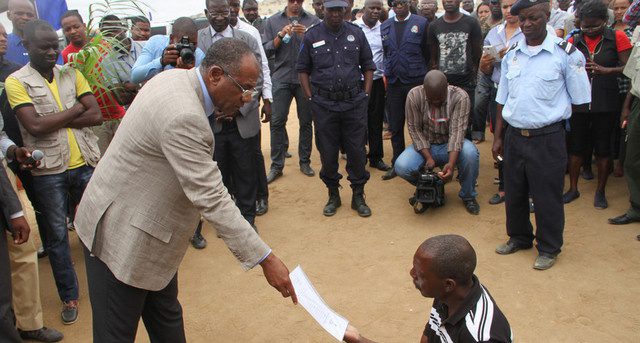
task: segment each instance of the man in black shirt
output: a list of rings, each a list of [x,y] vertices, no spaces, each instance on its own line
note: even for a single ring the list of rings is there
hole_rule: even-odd
[[[477,260],[475,250],[464,237],[456,235],[442,235],[432,237],[423,242],[415,253],[410,274],[416,287],[424,297],[435,298],[420,342],[437,343],[472,343],[480,342],[511,343],[513,339],[509,323],[487,290],[474,274]],[[344,340],[349,343],[367,343],[374,342],[361,336],[355,328],[349,325],[345,334]]]
[[[446,14],[430,23],[428,31],[428,42],[430,46],[432,69],[438,69],[445,73],[450,84],[464,89],[468,94],[472,104],[474,104],[476,80],[479,63],[481,57],[483,40],[480,26],[477,19],[460,13],[460,0],[443,0],[443,6]],[[469,114],[473,114],[473,105]]]

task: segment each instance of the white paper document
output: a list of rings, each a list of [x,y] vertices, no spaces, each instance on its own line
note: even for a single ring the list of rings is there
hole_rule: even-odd
[[[303,306],[314,319],[329,333],[339,341],[342,341],[348,325],[348,320],[333,311],[324,301],[313,286],[301,267],[297,266],[290,274],[290,278],[294,287],[298,300],[299,304]]]

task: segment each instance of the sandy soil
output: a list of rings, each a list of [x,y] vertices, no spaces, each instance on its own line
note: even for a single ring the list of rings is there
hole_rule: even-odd
[[[351,192],[346,181],[342,192],[343,206],[333,218],[325,218],[321,212],[326,199],[326,189],[318,177],[306,177],[298,169],[296,116],[292,115],[288,125],[293,157],[287,161],[283,177],[270,185],[270,210],[256,221],[261,234],[291,269],[301,264],[327,303],[357,326],[364,335],[382,342],[417,342],[427,320],[432,300],[423,298],[413,287],[409,274],[415,249],[425,239],[436,234],[453,233],[465,236],[475,247],[478,257],[477,274],[508,318],[517,342],[640,342],[639,288],[640,280],[640,243],[635,239],[640,232],[640,224],[617,227],[606,224],[606,219],[623,212],[629,204],[625,179],[611,177],[608,189],[609,209],[600,211],[592,207],[595,181],[580,181],[582,197],[566,207],[565,246],[555,267],[543,272],[533,270],[532,266],[536,253],[534,249],[507,256],[494,254],[494,247],[506,239],[504,205],[490,206],[487,201],[497,189],[492,180],[496,174],[490,156],[490,141],[480,144],[481,158],[479,188],[480,216],[468,215],[457,195],[459,187],[455,182],[446,186],[447,203],[445,207],[416,216],[406,200],[413,192],[411,185],[398,178],[382,182],[380,171],[372,170],[366,189],[367,200],[374,214],[369,218],[360,218],[349,206]],[[180,269],[180,295],[188,340],[194,342],[332,342],[332,338],[320,328],[304,310],[285,300],[266,283],[259,268],[245,273],[208,224],[203,232],[210,244],[201,252],[190,247]],[[52,277],[48,259],[41,259],[39,264],[45,325],[57,328],[65,334],[67,342],[91,342],[91,316],[84,263],[77,236],[72,232],[70,238],[81,290],[79,321],[71,326],[63,326],[59,317],[60,304]],[[269,128],[263,125],[263,150],[267,159],[269,155]],[[320,168],[318,153],[314,146],[311,166],[318,172]],[[140,325],[138,341],[149,342],[144,326]],[[390,155],[390,142],[385,140],[385,152]]]

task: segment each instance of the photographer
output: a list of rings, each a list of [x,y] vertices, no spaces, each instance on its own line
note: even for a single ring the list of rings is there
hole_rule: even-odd
[[[176,20],[172,26],[172,33],[169,35],[157,35],[150,38],[145,45],[140,56],[138,58],[131,71],[131,81],[134,83],[140,83],[148,80],[159,73],[164,70],[175,68],[188,69],[198,66],[204,57],[204,52],[197,48],[197,27],[195,22],[191,18],[181,17]],[[181,42],[187,43],[187,38],[191,51],[196,56],[194,60],[189,61],[181,56],[181,50],[177,48],[185,46]]]
[[[477,194],[475,187],[479,169],[479,153],[475,145],[470,141],[464,138],[466,132],[470,102],[469,97],[463,89],[448,84],[445,74],[440,71],[432,70],[426,74],[423,85],[415,87],[407,95],[406,111],[408,130],[413,142],[398,158],[394,166],[396,173],[404,179],[415,184],[421,167],[430,170],[437,166],[441,166],[442,170],[437,174],[443,181],[448,182],[452,178],[454,171],[454,165],[458,167],[461,186],[459,197],[463,200],[466,210],[470,213],[475,215],[479,214],[480,207],[476,199]]]

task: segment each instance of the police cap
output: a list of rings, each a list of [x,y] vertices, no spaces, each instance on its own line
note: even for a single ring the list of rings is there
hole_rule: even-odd
[[[547,3],[549,3],[549,0],[517,0],[517,2],[512,6],[510,11],[511,15],[518,15],[521,10],[524,9],[540,4]]]
[[[346,1],[338,0],[331,0],[329,1],[325,1],[323,5],[326,8],[334,8],[341,7],[346,8],[348,7],[348,3]]]

